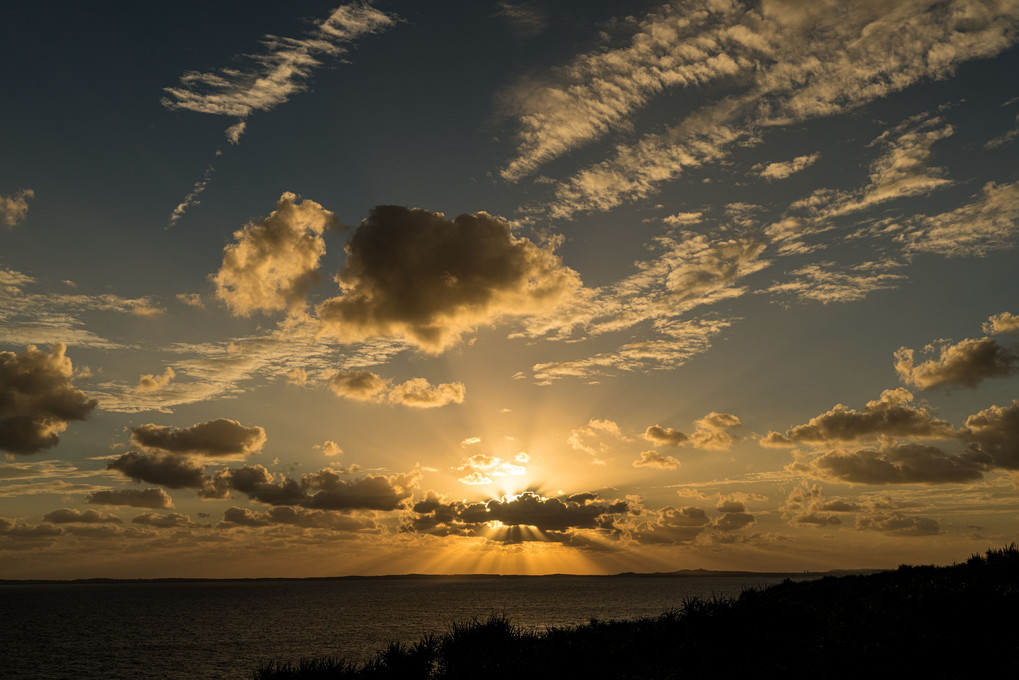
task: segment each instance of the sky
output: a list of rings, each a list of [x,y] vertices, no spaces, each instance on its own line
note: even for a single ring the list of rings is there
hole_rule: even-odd
[[[2,82],[0,176],[0,578],[316,576],[399,573],[618,573],[702,568],[770,571],[894,567],[902,563],[950,563],[1019,537],[1019,233],[1019,1],[1009,0],[583,2],[578,0],[337,3],[297,0],[286,3],[5,3],[0,16]]]

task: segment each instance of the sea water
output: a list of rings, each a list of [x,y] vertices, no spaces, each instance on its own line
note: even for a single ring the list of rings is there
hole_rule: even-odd
[[[781,581],[780,577],[757,576],[735,577],[546,576],[542,577],[477,577],[260,581],[70,583],[0,585],[0,676],[9,680],[45,680],[96,678],[106,680],[246,680],[267,661],[329,656],[365,660],[390,642],[415,642],[425,634],[446,632],[452,623],[503,615],[522,628],[533,630],[587,623],[592,619],[617,620],[653,616],[678,608],[690,597],[737,596],[743,589],[765,587]]]

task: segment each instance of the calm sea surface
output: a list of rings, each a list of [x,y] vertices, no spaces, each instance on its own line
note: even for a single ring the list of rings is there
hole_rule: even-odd
[[[249,680],[253,669],[272,659],[331,656],[363,659],[390,641],[414,642],[427,632],[444,633],[451,622],[504,614],[518,625],[530,629],[586,623],[591,619],[624,619],[655,615],[680,607],[685,597],[738,594],[744,588],[769,586],[782,580],[777,577],[485,577],[440,579],[73,584],[0,586],[0,676],[8,680],[98,679],[109,680]]]

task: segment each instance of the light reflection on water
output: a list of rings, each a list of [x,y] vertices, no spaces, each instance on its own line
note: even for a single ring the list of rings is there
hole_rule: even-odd
[[[250,679],[252,670],[270,659],[333,656],[363,659],[391,641],[415,642],[426,632],[445,632],[451,622],[502,614],[526,629],[581,624],[593,618],[604,620],[653,616],[679,607],[689,597],[735,596],[745,588],[769,586],[782,580],[777,577],[484,577],[470,578],[307,581],[263,581],[15,585],[0,586],[0,674],[10,680],[54,680],[63,678],[229,680]]]

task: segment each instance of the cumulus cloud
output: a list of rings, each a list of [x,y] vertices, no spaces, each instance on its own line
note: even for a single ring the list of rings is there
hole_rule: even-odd
[[[155,488],[142,489],[117,489],[96,491],[86,496],[86,503],[101,505],[126,506],[159,509],[173,507],[173,502],[170,496],[163,489]]]
[[[649,450],[640,452],[640,458],[632,463],[633,467],[646,467],[662,469],[673,469],[677,468],[682,464],[679,460],[672,456],[665,456],[654,450]]]
[[[190,71],[181,76],[179,86],[163,88],[168,95],[160,101],[168,109],[189,111],[246,119],[253,111],[267,111],[285,102],[294,94],[306,89],[306,81],[315,67],[320,66],[322,57],[337,57],[348,51],[342,46],[362,36],[382,31],[395,24],[396,18],[368,5],[351,3],[335,9],[302,38],[286,38],[268,35],[262,39],[264,52],[245,56],[251,66],[241,69],[231,67],[209,72]],[[243,128],[233,125],[227,135],[238,137]]]
[[[926,390],[947,386],[975,387],[986,378],[1010,376],[1019,370],[1019,355],[1015,350],[1002,345],[992,338],[985,337],[978,339],[966,339],[954,344],[947,340],[940,340],[924,347],[923,352],[926,360],[916,364],[914,350],[906,347],[900,347],[895,353],[895,369],[902,382]]]
[[[175,376],[175,372],[168,366],[161,375],[147,374],[140,375],[139,381],[135,389],[136,392],[154,392],[166,387]]]
[[[460,482],[467,485],[493,484],[492,477],[522,476],[526,473],[526,464],[531,460],[526,452],[521,452],[508,461],[497,456],[478,454],[471,456],[460,466],[456,470],[467,473],[464,477],[458,478]]]
[[[696,429],[690,437],[690,443],[696,448],[712,450],[727,450],[735,439],[727,430],[740,426],[740,421],[735,415],[716,412],[712,412],[702,418],[695,421]]]
[[[791,525],[807,527],[820,527],[842,525],[842,514],[856,512],[863,509],[860,504],[837,499],[828,499],[824,497],[821,485],[801,482],[788,495],[780,509],[785,513]]]
[[[641,436],[644,439],[652,442],[656,445],[663,445],[678,446],[687,442],[690,438],[685,434],[672,428],[657,425],[649,426]]]
[[[956,434],[949,422],[933,417],[925,407],[912,405],[913,395],[904,388],[883,391],[879,399],[868,402],[862,411],[857,411],[839,403],[829,411],[811,419],[805,424],[794,427],[786,432],[786,438],[796,442],[813,442],[850,441],[880,436],[919,438],[953,438]]]
[[[759,176],[770,181],[784,179],[811,166],[822,156],[819,152],[813,154],[798,156],[790,161],[770,163],[766,166],[760,165],[753,168],[758,172]]]
[[[573,430],[568,437],[567,442],[573,450],[582,451],[594,455],[607,451],[613,441],[630,441],[619,428],[618,424],[611,420],[592,418],[587,424]]]
[[[412,507],[415,515],[406,526],[405,530],[442,535],[484,536],[490,540],[513,542],[524,540],[542,541],[555,540],[569,542],[577,529],[596,529],[611,531],[615,529],[613,516],[628,511],[628,504],[624,501],[609,503],[597,503],[586,497],[564,499],[544,497],[529,491],[514,497],[471,503],[456,500],[444,501],[432,492]],[[536,531],[501,531],[491,525],[498,524],[513,528],[533,527]]]
[[[317,306],[323,333],[351,342],[377,336],[398,336],[428,351],[437,352],[457,342],[464,333],[503,316],[545,314],[581,284],[577,273],[563,265],[550,247],[541,247],[524,238],[514,237],[508,224],[485,213],[459,215],[451,221],[440,213],[394,206],[378,206],[353,233],[346,246],[347,260],[337,279],[343,293]]]
[[[221,267],[213,277],[217,295],[234,315],[247,316],[257,312],[267,313],[286,311],[295,314],[304,311],[308,289],[318,280],[318,264],[326,249],[323,236],[324,230],[338,226],[337,217],[317,203],[309,200],[299,201],[294,193],[284,192],[271,215],[258,222],[252,222],[234,233],[235,242],[225,248]]]
[[[23,353],[0,352],[0,450],[16,454],[29,454],[58,445],[60,434],[65,431],[70,421],[85,420],[97,406],[97,401],[86,397],[85,393],[73,386],[74,371],[71,360],[66,356],[66,346],[60,342],[52,346],[49,354],[30,344]]]
[[[28,201],[34,197],[34,191],[30,189],[23,189],[10,196],[0,195],[0,222],[9,227],[13,227],[24,221],[28,211]]]
[[[968,417],[961,436],[970,443],[965,456],[977,463],[996,466],[1010,470],[1019,470],[1019,401],[1013,400],[1009,406],[992,406]]]
[[[165,486],[172,489],[189,488],[201,488],[205,482],[205,470],[204,466],[189,458],[172,453],[159,452],[147,455],[132,451],[124,454],[107,464],[107,470],[117,470],[132,480]]]
[[[316,445],[315,449],[320,449],[324,456],[334,456],[343,454],[343,450],[335,441],[327,440],[321,445]]]
[[[266,440],[265,430],[259,426],[246,427],[234,420],[220,418],[183,428],[145,424],[134,429],[129,437],[132,443],[143,448],[170,453],[217,457],[250,455],[261,449]]]
[[[762,446],[768,448],[789,448],[794,446],[794,443],[781,433],[773,431],[771,431],[759,438],[758,443]]]
[[[372,372],[361,370],[353,371],[337,371],[329,379],[329,387],[338,396],[363,401],[395,404],[417,408],[432,408],[463,403],[466,390],[462,383],[442,383],[433,385],[423,378],[414,378],[396,385]]]
[[[983,328],[984,332],[990,334],[1001,334],[1019,331],[1019,317],[1008,312],[1004,312],[992,316],[984,323]]]
[[[50,522],[56,524],[76,523],[89,524],[117,524],[121,523],[121,519],[115,515],[109,514],[104,514],[95,510],[80,511],[75,509],[65,508],[49,512],[43,517],[44,521]]]
[[[649,544],[678,544],[691,543],[710,526],[711,520],[703,509],[691,506],[676,508],[669,505],[658,510],[656,520],[639,524],[631,533],[632,538],[640,543]]]
[[[168,528],[189,527],[193,525],[190,517],[179,513],[174,512],[165,514],[151,513],[147,513],[134,517],[131,521],[135,524],[157,528]]]
[[[925,484],[929,485],[972,482],[981,479],[985,466],[966,456],[951,455],[936,447],[912,443],[883,446],[879,449],[863,449],[851,452],[828,452],[813,460],[811,465],[823,478],[856,484],[882,485],[887,484]]]

